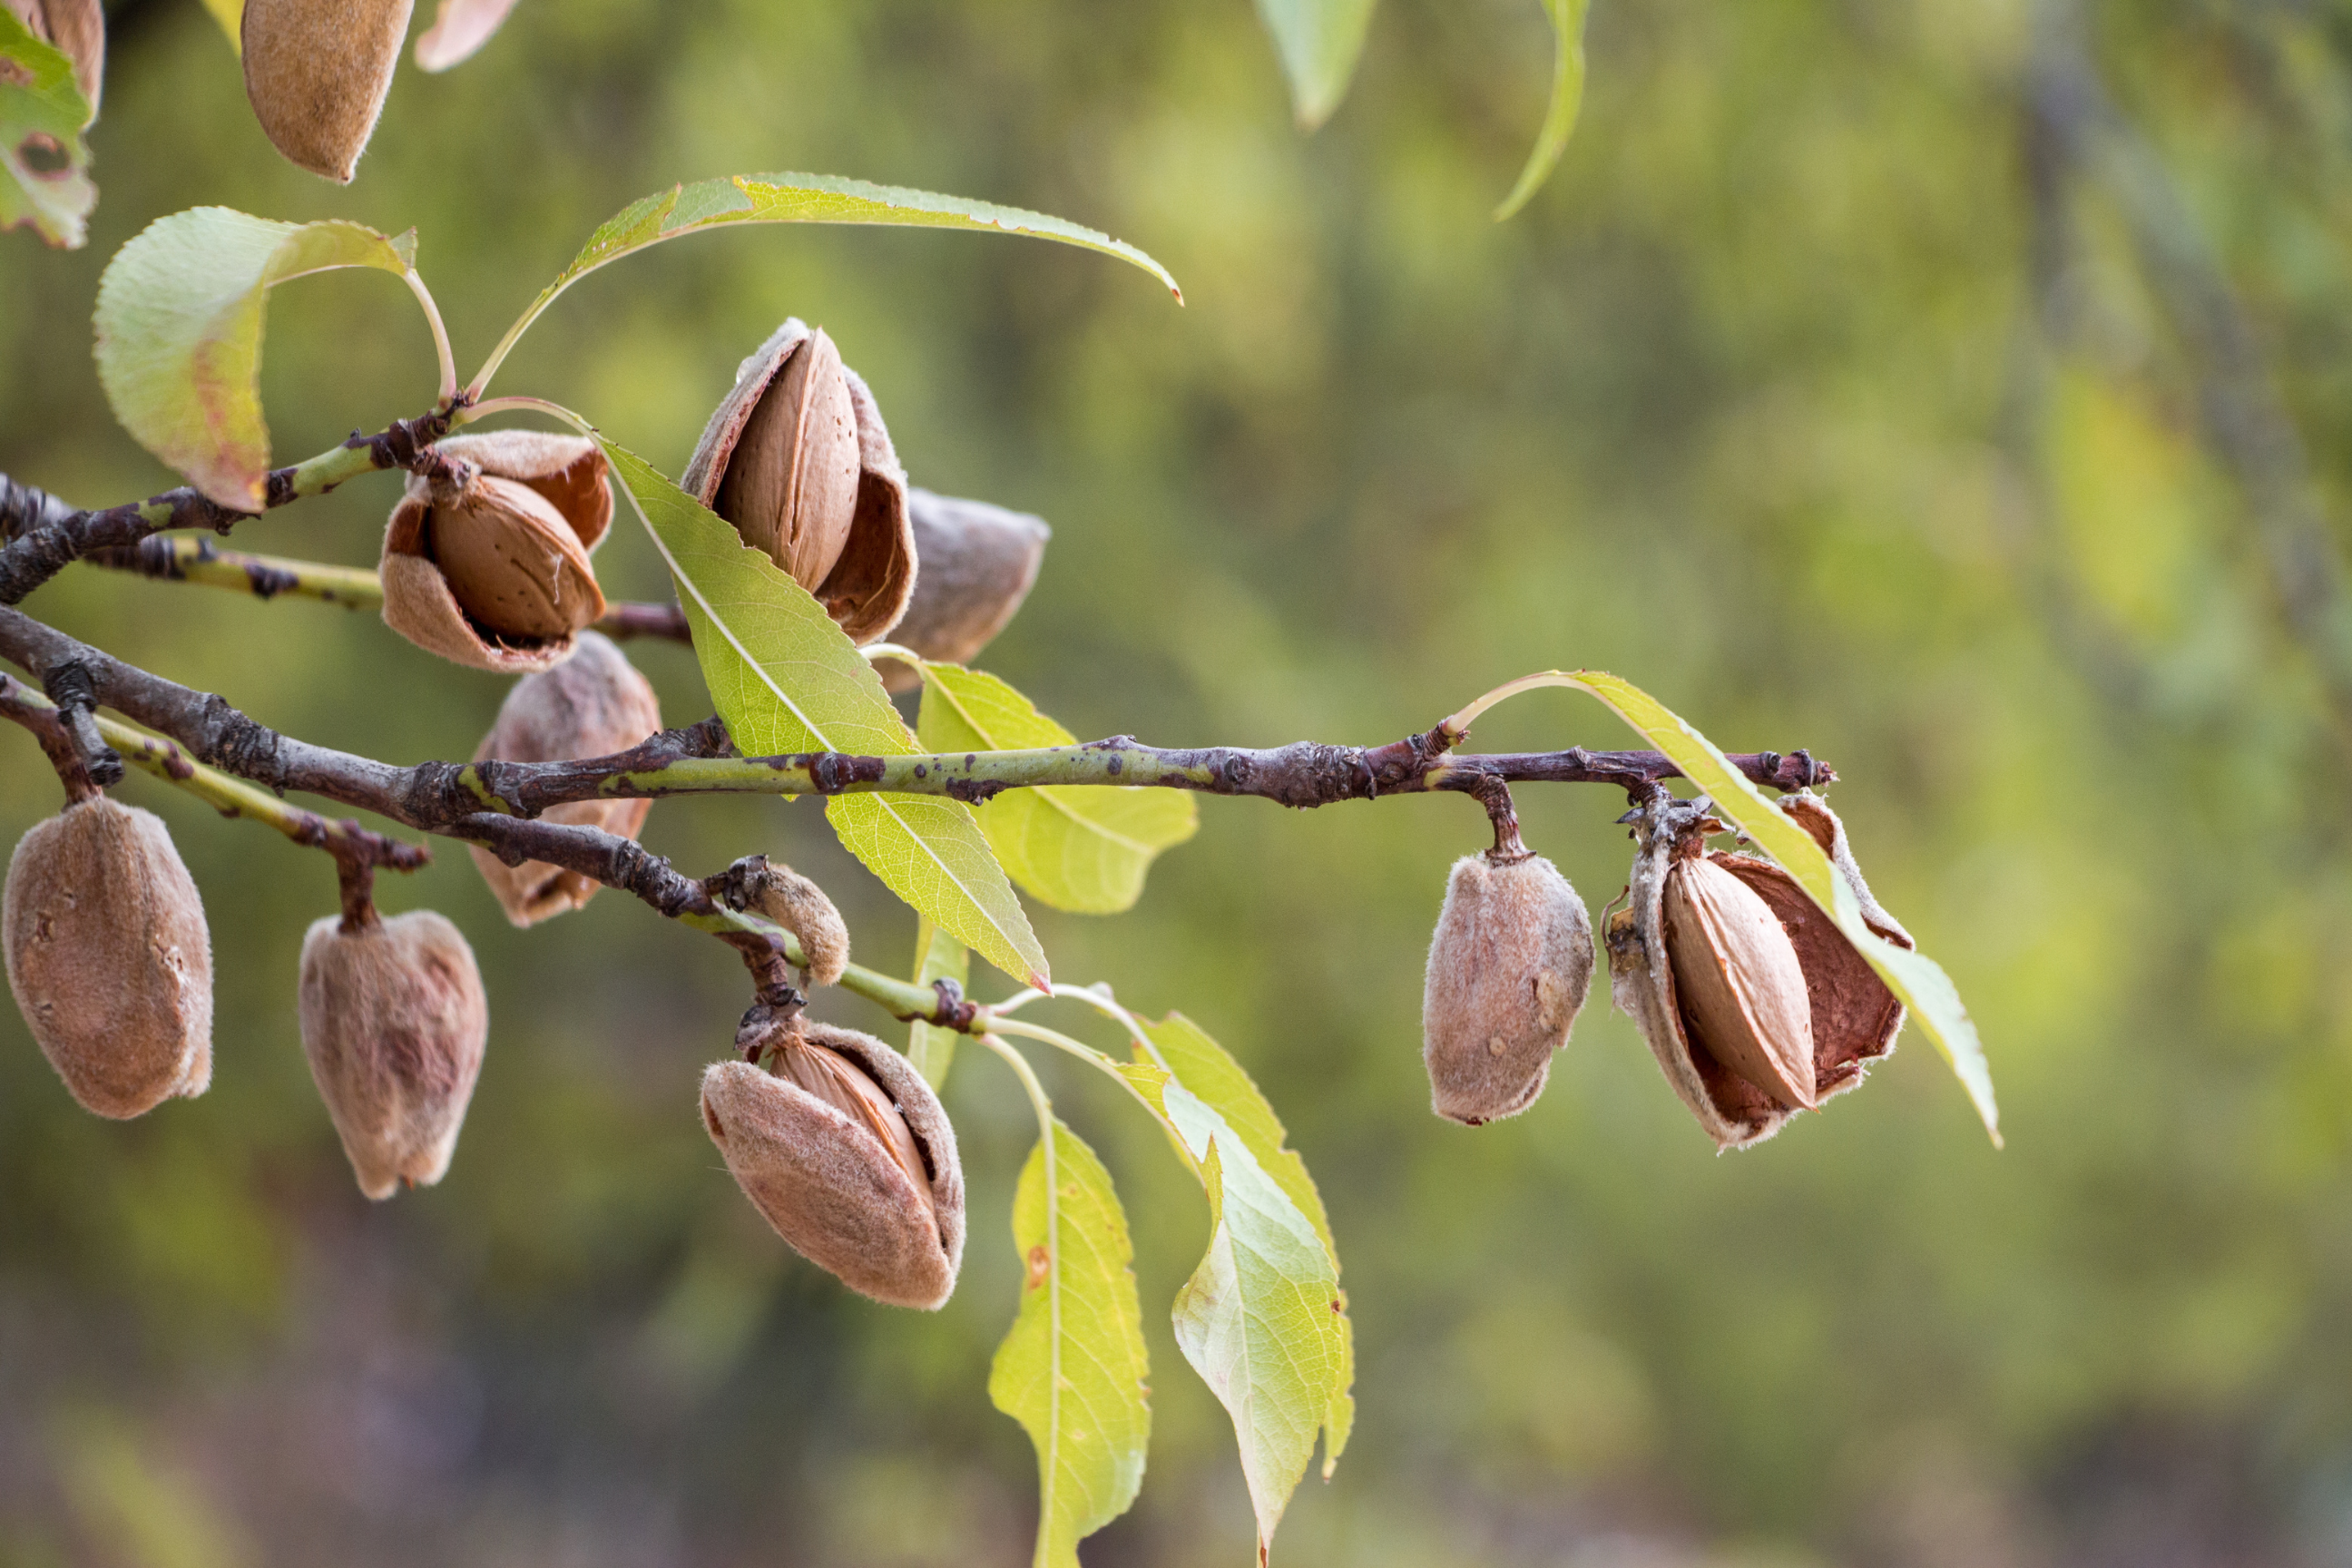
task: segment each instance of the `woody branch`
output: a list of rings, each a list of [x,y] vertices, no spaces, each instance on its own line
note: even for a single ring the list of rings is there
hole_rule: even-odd
[[[74,666],[87,680],[91,700],[165,736],[195,760],[272,792],[301,791],[375,814],[423,832],[480,845],[510,865],[530,860],[553,865],[632,894],[664,916],[718,936],[741,952],[763,1004],[796,1004],[788,970],[804,965],[796,940],[772,923],[734,906],[728,872],[694,879],[632,840],[587,826],[538,820],[548,806],[590,798],[719,793],[832,794],[887,791],[983,801],[1006,789],[1055,784],[1154,786],[1262,798],[1301,808],[1384,795],[1449,791],[1472,795],[1490,809],[1511,782],[1606,784],[1642,798],[1681,770],[1657,752],[1567,752],[1468,756],[1451,752],[1463,737],[1440,728],[1372,749],[1301,742],[1276,749],[1148,747],[1127,737],[1046,750],[882,757],[819,752],[765,758],[738,757],[719,718],[660,733],[625,752],[585,762],[459,764],[434,761],[405,768],[305,742],[263,726],[220,698],[149,673],[11,608],[0,607],[0,655],[46,680],[51,671]],[[854,964],[841,984],[899,1016],[964,1028],[986,1027],[986,1015],[952,997]],[[1733,753],[1731,762],[1759,784],[1787,790],[1833,781],[1834,771],[1803,752]]]

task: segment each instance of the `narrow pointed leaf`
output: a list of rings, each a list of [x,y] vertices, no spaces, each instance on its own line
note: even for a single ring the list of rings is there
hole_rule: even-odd
[[[976,809],[977,816],[1013,883],[1049,907],[1078,912],[1116,913],[1130,908],[1140,895],[1148,868],[1160,850],[1190,838],[1198,828],[1197,805],[1186,792],[1161,788],[1114,788],[1056,785],[1009,791]],[[936,753],[1075,745],[1076,738],[1000,678],[958,666],[929,663],[916,734],[924,750]]]
[[[1324,122],[1344,97],[1360,57],[1374,0],[1257,0],[1260,17],[1273,38],[1291,91],[1296,118],[1302,128],[1311,130]]]
[[[919,916],[914,983],[926,987],[941,979],[953,981],[960,988],[969,981],[969,948],[939,927],[928,915]],[[907,1056],[935,1090],[944,1084],[961,1032],[919,1021],[911,1025]]]
[[[1585,77],[1584,31],[1590,0],[1542,0],[1555,36],[1555,68],[1547,111],[1536,142],[1513,189],[1494,212],[1496,221],[1506,220],[1519,211],[1549,178],[1559,160],[1576,124],[1583,95]]]
[[[1312,1226],[1328,1254],[1335,1279],[1339,1270],[1336,1247],[1321,1196],[1300,1155],[1287,1146],[1286,1131],[1276,1112],[1242,1065],[1188,1016],[1171,1012],[1165,1019],[1141,1024],[1157,1064],[1168,1069],[1182,1086],[1217,1113]],[[1341,1358],[1326,1415],[1324,1477],[1328,1479],[1346,1445],[1354,1415],[1352,1324],[1343,1310],[1337,1316]]]
[[[645,522],[673,574],[707,686],[740,752],[751,756],[820,751],[871,755],[909,754],[918,749],[871,668],[816,601],[763,553],[743,546],[732,528],[634,454],[600,437],[617,484]],[[826,814],[839,838],[897,895],[1010,975],[1041,986],[1049,984],[1045,956],[969,806],[949,799],[891,794],[849,794],[830,798]]]
[[[509,330],[473,384],[478,394],[513,345],[543,310],[573,282],[609,263],[656,244],[730,225],[749,223],[805,223],[940,227],[1020,235],[1076,246],[1118,258],[1153,275],[1181,301],[1181,292],[1168,271],[1145,252],[1098,231],[1045,214],[903,187],[887,186],[832,175],[782,173],[720,177],[672,186],[635,201],[596,229],[578,256],[530,304]]]
[[[26,225],[55,247],[79,248],[86,239],[86,221],[96,202],[97,191],[87,174],[90,155],[81,134],[93,119],[92,108],[77,85],[71,59],[62,51],[36,37],[6,5],[0,5],[0,231]]]
[[[257,385],[267,296],[273,285],[313,272],[356,266],[407,275],[415,258],[414,231],[392,238],[357,224],[335,220],[297,225],[262,219],[223,207],[200,207],[159,219],[125,245],[107,267],[100,282],[95,317],[99,375],[117,418],[141,444],[224,507],[261,510],[271,452]]]
[[[1924,1028],[1963,1084],[1997,1146],[2000,1142],[1993,1086],[1976,1028],[1948,974],[1926,954],[1896,946],[1868,929],[1854,896],[1813,838],[1776,806],[1703,735],[1646,693],[1619,678],[1598,671],[1564,672],[1559,679],[1596,696],[1675,763],[1711,799],[1717,811],[1782,866],[1829,916]]]
[[[1148,1362],[1126,1218],[1108,1173],[1087,1143],[1055,1120],[1050,1150],[1043,1141],[1034,1149],[1019,1178],[1013,1207],[1013,1241],[1023,1267],[1021,1309],[992,1363],[989,1390],[993,1404],[1026,1428],[1039,1457],[1041,1506],[1034,1562],[1037,1568],[1077,1568],[1076,1542],[1126,1511],[1140,1487],[1149,1439]]]

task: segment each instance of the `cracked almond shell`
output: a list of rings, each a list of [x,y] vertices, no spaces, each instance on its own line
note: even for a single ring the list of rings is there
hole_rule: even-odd
[[[418,909],[352,931],[336,916],[323,917],[310,927],[301,950],[299,998],[300,1031],[310,1070],[362,1193],[373,1201],[390,1197],[404,1182],[412,1186],[437,1184],[447,1169],[482,1065],[488,1025],[486,995],[471,950],[455,925],[436,912]]]
[[[1611,967],[1612,1002],[1638,1024],[1669,1083],[1720,1148],[1741,1148],[1772,1136],[1795,1111],[1691,1043],[1668,950],[1664,914],[1665,885],[1676,860],[1675,846],[1705,831],[1705,811],[1687,802],[1665,801],[1648,807],[1635,824],[1637,848],[1625,906],[1608,920],[1603,938]],[[1858,952],[1784,869],[1756,857],[1712,852],[1706,863],[1737,878],[1770,908],[1794,952],[1805,988],[1812,1036],[1813,1108],[1859,1084],[1869,1063],[1889,1053],[1903,1019],[1902,1007]],[[1818,838],[1835,841],[1831,859],[1861,900],[1871,929],[1907,948],[1911,941],[1868,895],[1832,813],[1816,797],[1802,794],[1784,797],[1780,807]]]
[[[1518,1114],[1535,1101],[1545,1085],[1552,1055],[1565,1044],[1589,988],[1595,959],[1589,914],[1571,886],[1549,860],[1535,855],[1498,864],[1482,853],[1455,863],[1428,957],[1423,1004],[1424,1058],[1436,1114],[1473,1126]]]
[[[1042,519],[982,501],[940,496],[917,488],[908,492],[919,573],[907,611],[889,638],[932,661],[966,664],[1001,631],[1019,608],[1035,581],[1052,530]],[[894,691],[912,690],[920,685],[920,671],[893,659],[879,664],[886,687]]]
[[[1678,858],[1669,871],[1663,894],[1663,925],[1685,1033],[1695,1050],[1708,1055],[1787,1109],[1810,1109],[1815,1102],[1812,1037],[1804,976],[1793,946],[1769,906],[1738,878],[1698,855]]]
[[[382,110],[409,23],[414,0],[244,0],[240,26],[241,52],[248,98],[265,134],[289,161],[310,172],[348,184]]]
[[[452,476],[432,479],[412,474],[388,521],[380,563],[385,622],[418,647],[466,666],[498,673],[526,674],[550,669],[570,656],[581,632],[604,612],[590,557],[610,527],[613,501],[603,452],[589,439],[527,430],[447,437],[436,449],[460,462]]]
[[[758,549],[814,595],[854,643],[865,644],[888,634],[905,614],[917,583],[917,552],[906,479],[870,389],[845,364],[826,335],[792,318],[740,365],[734,385],[710,417],[681,480],[681,487],[734,526],[748,546]]]
[[[552,669],[524,677],[510,689],[489,732],[478,748],[473,760],[539,763],[604,756],[635,747],[662,728],[658,702],[649,683],[609,638],[589,630],[579,635],[573,655]],[[470,856],[512,923],[521,928],[584,905],[602,884],[578,872],[532,860],[510,867],[481,846],[468,846]],[[541,821],[588,826],[628,839],[638,836],[652,803],[649,798],[612,798],[565,803],[545,810]]]
[[[208,931],[200,895],[159,816],[96,795],[29,829],[14,850],[0,906],[8,984],[34,1037],[75,1099],[89,1110],[116,1120],[139,1116],[170,1097],[201,1095],[211,1075],[212,968]]]
[[[788,1060],[795,1050],[823,1049],[835,1059],[803,1060],[782,1076],[746,1060],[723,1061],[708,1068],[701,1084],[701,1111],[706,1129],[746,1195],[788,1245],[861,1293],[888,1304],[935,1310],[952,1294],[964,1239],[963,1187],[952,1129],[930,1088],[903,1058],[870,1035],[794,1019],[761,1047]],[[840,1077],[845,1066],[866,1079],[871,1094]],[[901,1143],[892,1116],[907,1132]]]

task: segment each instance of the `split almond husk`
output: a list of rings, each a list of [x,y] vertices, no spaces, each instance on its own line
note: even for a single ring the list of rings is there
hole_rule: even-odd
[[[298,1008],[304,1048],[316,1083],[362,1193],[373,1201],[388,1198],[400,1187],[436,1184],[446,1172],[484,1058],[488,1023],[486,995],[471,950],[454,923],[432,910],[418,910],[357,926],[339,916],[321,918],[308,930],[301,952]]]
[[[1591,924],[1584,903],[1549,860],[1526,854],[1496,858],[1491,853],[1465,857],[1454,868],[1427,962],[1423,1008],[1424,1058],[1436,1114],[1473,1126],[1516,1115],[1533,1103],[1544,1088],[1553,1053],[1564,1045],[1588,992],[1594,959]]]
[[[501,431],[447,437],[436,448],[451,461],[430,476],[412,474],[389,520],[380,561],[385,622],[417,646],[463,665],[499,673],[526,674],[550,669],[572,655],[579,633],[604,613],[604,604],[589,556],[609,529],[613,505],[604,453],[592,440],[530,431]]]
[[[952,1294],[964,1237],[963,1188],[953,1131],[929,1084],[897,1053],[871,1036],[797,1019],[767,1027],[748,1047],[774,1068],[740,1060],[715,1063],[704,1074],[700,1101],[705,1126],[744,1193],[787,1244],[863,1294],[889,1304],[936,1310]]]
[[[73,805],[26,832],[12,856],[0,910],[8,986],[36,1041],[78,1102],[97,1114],[114,1119],[135,1118],[172,1097],[202,1095],[210,1082],[213,994],[208,929],[199,893],[159,816],[100,795]]]
[[[102,87],[105,38],[104,15],[100,0],[0,0],[34,36],[63,52],[71,63],[76,82],[94,121],[98,110]]]
[[[920,568],[905,616],[891,632],[890,639],[932,661],[965,664],[979,653],[1013,616],[1035,581],[1052,530],[1042,519],[982,501],[940,496],[917,488],[908,492],[914,540]],[[919,687],[920,671],[893,659],[879,665],[887,687],[897,692]]]
[[[639,744],[662,728],[658,702],[650,684],[612,641],[594,631],[579,633],[573,656],[550,670],[523,677],[510,690],[491,730],[475,752],[474,761],[551,762],[611,755]],[[473,859],[512,923],[522,928],[584,905],[603,884],[576,871],[530,860],[510,867],[481,846],[468,846]],[[638,837],[652,800],[616,797],[565,803],[545,810],[542,821],[587,826],[626,838]]]
[[[762,552],[814,595],[855,643],[870,643],[890,631],[905,614],[917,583],[917,552],[906,480],[872,394],[823,332],[790,319],[739,368],[735,384],[713,414],[682,477],[681,487],[733,525],[746,544]]]
[[[288,159],[309,171],[348,184],[382,110],[409,23],[414,0],[244,0],[240,30],[243,66],[249,100],[266,134]]]
[[[1662,799],[1635,818],[1637,850],[1625,906],[1608,921],[1605,932],[1614,1005],[1635,1019],[1670,1083],[1719,1147],[1742,1147],[1769,1137],[1792,1115],[1858,1085],[1868,1064],[1891,1051],[1904,1010],[1856,949],[1784,869],[1756,856],[1700,852],[1706,835],[1723,830],[1700,804]],[[1769,910],[1793,956],[1809,1041],[1810,1079],[1790,1060],[1787,1042],[1795,1035],[1790,978],[1776,947],[1751,925],[1736,984],[1727,964],[1715,963],[1711,973],[1722,983],[1712,999],[1700,995],[1718,951],[1707,940],[1685,937],[1679,952],[1668,917],[1669,894],[1682,881],[1685,925],[1693,920],[1691,888],[1706,889],[1714,906],[1755,910],[1727,893],[1720,878],[1728,878]],[[1816,797],[1801,793],[1783,799],[1782,808],[1824,844],[1839,874],[1855,891],[1873,931],[1907,948],[1911,941],[1868,895],[1833,813]]]

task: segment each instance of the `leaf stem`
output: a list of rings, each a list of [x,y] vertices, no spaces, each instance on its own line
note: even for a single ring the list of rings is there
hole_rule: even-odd
[[[455,399],[458,391],[453,353],[444,320],[436,301],[421,276],[413,267],[402,273],[403,279],[418,300],[427,319],[434,341],[439,373],[438,402],[445,407]]]

